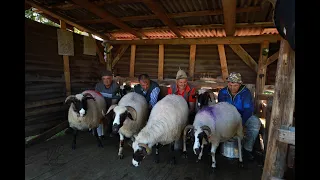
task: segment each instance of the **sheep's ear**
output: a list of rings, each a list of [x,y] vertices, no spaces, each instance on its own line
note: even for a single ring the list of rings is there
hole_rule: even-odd
[[[112,105],[111,105],[108,110],[106,114],[104,115],[106,115],[118,105],[116,104]]]
[[[75,99],[75,95],[69,95],[65,100],[65,104],[72,102],[74,102]]]
[[[131,114],[132,113],[128,113],[128,116],[127,117],[132,120],[134,120]]]

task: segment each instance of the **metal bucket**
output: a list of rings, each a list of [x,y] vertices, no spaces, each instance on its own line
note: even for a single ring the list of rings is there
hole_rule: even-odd
[[[222,155],[228,158],[239,158],[238,143],[237,139],[231,139],[228,141],[226,141],[220,144],[220,151]]]

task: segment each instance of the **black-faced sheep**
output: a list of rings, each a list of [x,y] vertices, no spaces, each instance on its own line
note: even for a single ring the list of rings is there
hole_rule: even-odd
[[[181,136],[184,128],[187,124],[188,120],[188,115],[189,111],[187,103],[183,97],[178,95],[169,94],[159,101],[157,103],[152,109],[148,120],[146,125],[139,133],[135,138],[134,142],[132,143],[132,147],[134,152],[132,162],[133,165],[137,167],[145,157],[146,155],[150,155],[152,150],[151,150],[154,145],[156,145],[156,162],[160,161],[159,160],[158,153],[159,144],[164,145],[171,144],[171,150],[174,151],[174,147],[175,143],[177,143]],[[175,163],[175,156],[173,151],[172,153],[172,159],[171,163]]]
[[[103,122],[103,116],[101,112],[106,109],[106,103],[102,95],[98,92],[91,90],[87,90],[79,94],[71,95],[66,98],[65,103],[71,103],[69,108],[68,115],[69,126],[74,130],[74,134],[72,144],[72,149],[76,149],[76,138],[78,130],[82,131],[90,129],[94,129],[95,135],[98,142],[98,147],[103,147],[101,139],[98,137],[97,128],[99,124]]]
[[[196,94],[195,96],[197,101],[196,106],[196,112],[199,111],[202,107],[210,105],[213,105],[217,103],[217,99],[215,94],[212,90],[204,89],[199,89]]]
[[[238,140],[239,158],[240,166],[242,166],[242,162],[241,141],[243,138],[242,119],[240,114],[237,110],[236,107],[226,102],[221,102],[214,105],[204,107],[196,114],[194,123],[185,127],[184,131],[183,140],[183,153],[187,156],[186,147],[186,140],[187,132],[191,129],[195,139],[193,146],[193,151],[198,157],[198,161],[201,159],[203,148],[205,144],[211,143],[212,169],[216,168],[215,152],[218,147],[220,142],[224,142],[233,138],[237,138]]]
[[[129,92],[129,93],[123,96],[120,100],[118,104],[111,105],[104,117],[113,117],[113,121],[112,128],[113,133],[119,133],[120,139],[119,150],[118,155],[121,160],[123,157],[123,153],[124,137],[129,138],[133,137],[133,135],[138,133],[145,125],[148,118],[149,113],[148,108],[148,104],[145,98],[141,95],[137,93],[133,92]]]

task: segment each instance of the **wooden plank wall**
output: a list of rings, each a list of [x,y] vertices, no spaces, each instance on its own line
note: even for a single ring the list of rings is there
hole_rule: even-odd
[[[63,60],[62,56],[58,55],[57,36],[57,28],[39,23],[25,18],[25,135],[26,137],[39,134],[66,120],[67,118],[67,106],[63,103],[66,97],[66,92],[64,75]],[[74,42],[75,56],[70,58],[71,87],[72,93],[77,93],[86,88],[93,88],[95,83],[99,78],[99,71],[105,67],[104,65],[100,64],[97,56],[91,56],[83,55],[83,40],[82,35],[74,34]]]
[[[195,73],[195,80],[197,80],[205,73],[209,73],[213,79],[218,76],[222,76],[220,62],[217,45],[197,45],[196,48]],[[188,75],[189,69],[189,65],[190,45],[164,45],[164,73],[163,75],[164,79],[174,79],[179,68],[184,69]],[[142,73],[148,73],[153,78],[157,79],[158,55],[158,45],[137,45],[135,69],[135,77]],[[225,45],[227,64],[229,73],[235,71],[242,73],[244,83],[249,84],[255,84],[257,74],[244,63],[236,53],[227,45]],[[114,69],[118,75],[125,77],[129,77],[130,53],[130,46],[116,65]],[[242,46],[254,60],[258,63],[260,51],[260,44],[245,44],[240,46]],[[266,85],[274,85],[276,66],[276,61],[269,65],[267,72],[267,78]],[[279,50],[279,44],[272,43],[270,46],[269,56]]]
[[[98,56],[94,56],[88,55],[83,54],[83,36],[78,34],[74,34],[74,44],[75,56],[69,56],[70,70],[71,92],[71,94],[75,94],[88,89],[94,89],[95,85],[101,78],[100,79],[100,74],[105,68],[105,66],[99,62]]]

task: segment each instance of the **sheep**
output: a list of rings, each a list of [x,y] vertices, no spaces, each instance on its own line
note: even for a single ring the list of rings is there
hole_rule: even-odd
[[[118,155],[120,159],[123,159],[123,153],[124,137],[128,138],[132,138],[134,134],[137,134],[145,125],[149,115],[148,104],[145,98],[141,95],[137,93],[133,92],[129,92],[121,98],[118,104],[111,105],[108,110],[106,114],[103,115],[107,118],[112,116],[113,122],[112,129],[113,133],[119,133],[120,139],[119,150]]]
[[[100,93],[93,90],[87,90],[75,95],[70,95],[66,98],[65,103],[71,103],[68,113],[68,119],[69,125],[73,130],[74,132],[72,144],[72,149],[76,149],[76,138],[78,130],[84,131],[85,130],[94,129],[94,133],[98,142],[98,147],[103,147],[101,139],[98,137],[97,130],[98,125],[103,122],[103,115],[101,114],[102,110],[106,109],[106,103],[103,97]]]
[[[195,96],[197,100],[196,107],[196,112],[200,110],[202,107],[210,105],[213,105],[217,103],[217,99],[215,93],[211,90],[203,89],[199,89],[196,94]]]
[[[132,162],[133,166],[138,167],[141,162],[146,156],[151,154],[151,150],[154,145],[156,145],[156,156],[155,162],[158,163],[159,161],[159,145],[165,145],[169,144],[172,152],[172,158],[170,163],[175,164],[174,145],[178,145],[177,144],[182,134],[184,128],[187,124],[188,120],[188,114],[189,112],[187,103],[183,97],[178,95],[172,94],[168,94],[163,98],[155,105],[151,111],[149,118],[145,127],[135,137],[132,146],[134,152]]]
[[[183,137],[183,153],[186,159],[187,156],[186,147],[186,141],[187,131],[191,130],[193,135],[195,139],[193,147],[194,154],[198,156],[197,162],[201,160],[202,153],[204,145],[211,143],[211,147],[212,165],[213,171],[216,167],[215,154],[220,142],[224,142],[229,140],[233,138],[237,138],[238,142],[239,156],[239,166],[243,168],[241,146],[241,141],[243,137],[242,119],[240,114],[237,110],[235,106],[226,102],[220,102],[216,104],[204,107],[196,114],[194,123],[185,127]]]

